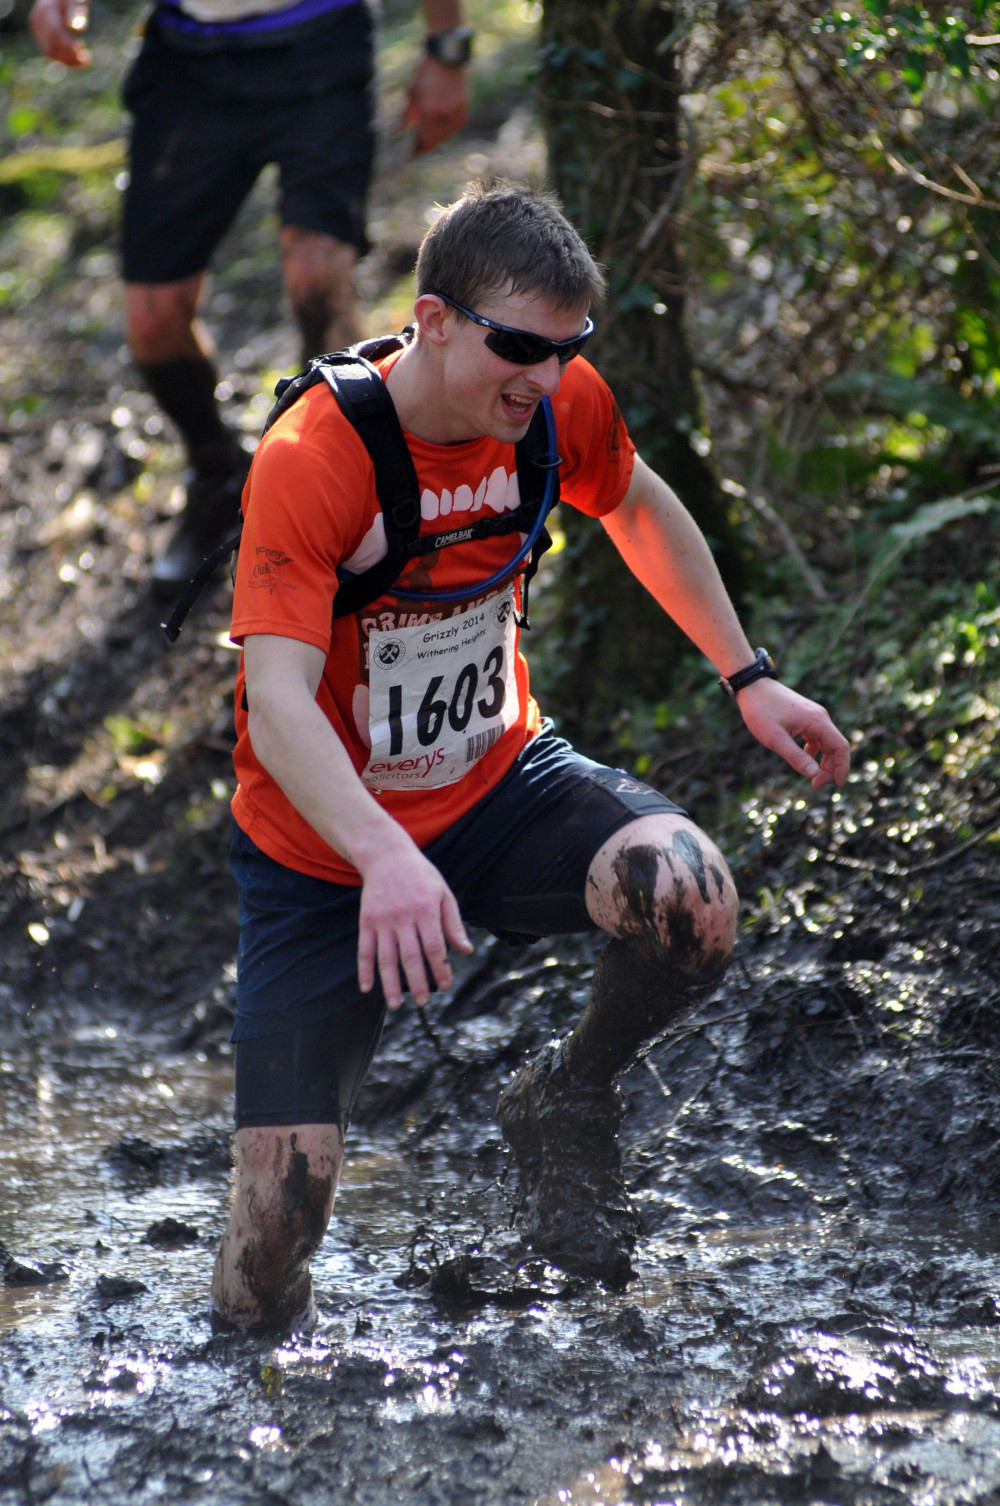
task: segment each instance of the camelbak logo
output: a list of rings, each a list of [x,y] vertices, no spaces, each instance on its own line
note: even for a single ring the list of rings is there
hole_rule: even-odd
[[[379,644],[375,650],[374,657],[379,666],[384,669],[389,669],[401,662],[405,658],[406,650],[402,641],[398,639],[390,639]]]
[[[434,541],[435,547],[446,547],[472,538],[474,530],[470,529],[457,530],[447,533],[436,535]]]

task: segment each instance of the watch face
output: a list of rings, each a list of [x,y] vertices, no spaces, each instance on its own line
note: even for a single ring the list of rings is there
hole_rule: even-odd
[[[460,66],[469,62],[471,55],[472,31],[466,27],[456,29],[427,37],[427,51],[440,62],[453,66]]]

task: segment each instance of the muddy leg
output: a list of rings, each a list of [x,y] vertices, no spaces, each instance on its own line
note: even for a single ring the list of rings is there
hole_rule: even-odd
[[[565,1045],[566,1062],[575,1077],[594,1084],[608,1084],[642,1058],[673,1021],[718,985],[727,968],[735,938],[738,900],[726,863],[712,841],[685,817],[657,816],[640,819],[613,836],[595,856],[588,879],[588,907],[592,917],[612,938],[595,968],[591,1000]]]
[[[204,556],[218,544],[238,531],[240,496],[250,461],[236,434],[225,422],[215,395],[218,379],[212,342],[197,316],[204,276],[200,273],[173,283],[126,285],[125,304],[130,349],[139,371],[162,411],[171,419],[183,439],[191,472],[185,506],[167,546],[154,562],[150,579],[155,594],[166,601],[178,595],[199,567]]]
[[[301,335],[303,366],[315,356],[347,346],[361,338],[361,322],[354,282],[354,270],[359,255],[356,248],[324,234],[292,226],[284,226],[280,238],[284,282]]]
[[[308,1263],[322,1238],[330,1218],[343,1155],[343,1135],[333,1124],[309,1124],[296,1126],[240,1129],[236,1136],[236,1163],[229,1219],[217,1257],[212,1288],[213,1313],[224,1323],[249,1332],[291,1332],[310,1328],[317,1318]]]
[[[641,818],[613,836],[594,857],[588,878],[588,908],[594,921],[612,935],[596,967],[590,1001],[573,1032],[563,1042],[550,1042],[501,1092],[497,1116],[520,1172],[521,1224],[530,1243],[566,1269],[597,1276],[610,1285],[621,1286],[629,1278],[637,1225],[625,1189],[617,1138],[623,1103],[615,1080],[645,1054],[677,1017],[718,984],[725,970],[735,937],[737,898],[726,864],[710,840],[684,817],[666,815]]]

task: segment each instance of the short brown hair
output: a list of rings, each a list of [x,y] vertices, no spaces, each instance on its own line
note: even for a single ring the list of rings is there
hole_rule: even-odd
[[[460,198],[443,211],[425,236],[419,254],[416,273],[418,295],[436,291],[473,310],[482,302],[508,292],[544,296],[559,308],[574,309],[602,303],[607,288],[604,274],[582,239],[563,214],[556,196],[509,180],[495,178],[470,182]]]

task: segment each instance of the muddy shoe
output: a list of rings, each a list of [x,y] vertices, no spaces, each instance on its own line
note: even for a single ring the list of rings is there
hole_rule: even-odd
[[[530,1245],[569,1273],[597,1277],[610,1287],[622,1288],[633,1274],[630,1257],[635,1245],[637,1226],[624,1184],[617,1134],[624,1107],[617,1086],[595,1088],[571,1076],[564,1062],[560,1042],[552,1041],[502,1089],[498,1102],[499,1125],[520,1170],[521,1224]]]
[[[225,475],[196,475],[188,486],[186,503],[176,528],[166,547],[154,562],[151,571],[151,589],[158,600],[170,600],[180,595],[198,569],[206,555],[219,544],[238,532],[240,499],[250,458],[243,455],[239,467]]]

